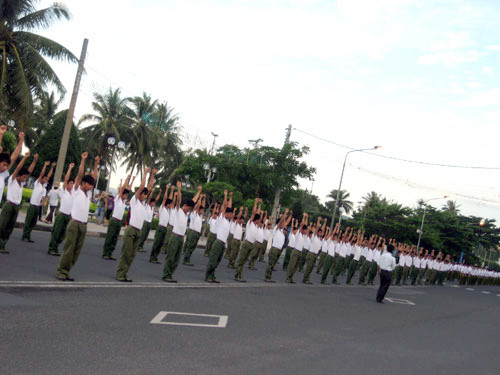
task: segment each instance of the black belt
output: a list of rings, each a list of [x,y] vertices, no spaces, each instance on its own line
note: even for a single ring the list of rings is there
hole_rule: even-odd
[[[80,221],[73,218],[72,217],[72,221],[73,221],[80,224],[87,225],[87,223],[85,222]]]
[[[10,201],[7,201],[7,203],[11,204],[11,205],[16,207],[20,206],[20,204],[16,204]]]

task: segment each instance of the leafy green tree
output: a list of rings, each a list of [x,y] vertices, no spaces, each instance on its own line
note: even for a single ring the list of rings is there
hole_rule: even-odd
[[[68,111],[64,110],[55,115],[52,123],[31,150],[32,155],[38,153],[40,161],[50,161],[57,162],[58,155],[67,115]],[[68,150],[63,171],[64,169],[65,172],[70,163],[75,163],[76,166],[80,161],[82,149],[76,125],[72,124],[68,146]],[[42,168],[42,162],[38,162],[36,166],[33,176],[38,176]],[[74,173],[76,176],[77,168],[74,168]]]
[[[72,62],[78,62],[77,58],[66,48],[52,40],[33,32],[37,29],[44,29],[49,27],[56,21],[63,19],[70,20],[70,13],[62,3],[56,3],[44,9],[37,9],[36,6],[39,1],[33,0],[13,0],[11,1],[2,1],[0,8],[0,64],[1,68],[0,85],[0,114],[4,122],[12,118],[16,121],[16,126],[22,130],[26,130],[29,119],[33,111],[34,98],[41,97],[48,86],[54,87],[61,96],[65,94],[66,90],[45,57]]]
[[[337,211],[342,207],[345,213],[348,214],[353,210],[353,202],[349,200],[350,194],[345,190],[340,190],[339,198],[337,204]],[[333,199],[325,203],[328,210],[330,210],[333,214],[333,211],[337,197],[338,190],[334,188],[326,197]]]
[[[63,97],[56,99],[54,92],[49,93],[44,91],[38,99],[34,109],[34,113],[30,121],[30,125],[28,129],[26,129],[25,142],[28,148],[31,148],[39,139],[46,130],[50,127],[57,112],[58,107],[62,101]]]
[[[457,208],[461,205],[457,205],[456,201],[450,200],[448,200],[444,206],[443,205],[442,210],[450,212],[454,214],[458,214],[459,213],[459,209]]]
[[[16,147],[18,142],[14,133],[10,131],[7,131],[4,135],[3,137],[1,147],[2,145],[2,152],[8,153],[11,154],[14,150]]]

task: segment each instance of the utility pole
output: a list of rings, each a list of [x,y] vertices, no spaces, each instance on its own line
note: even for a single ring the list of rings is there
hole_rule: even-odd
[[[211,149],[210,154],[213,154],[215,146],[216,138],[217,136],[218,138],[218,134],[216,134],[213,132],[211,133],[214,138],[213,141]]]
[[[54,179],[54,185],[58,184],[61,180],[62,175],[67,152],[69,140],[77,98],[84,66],[84,62],[87,50],[88,43],[88,39],[84,38],[83,44],[77,72],[76,76],[72,95],[70,105],[67,116],[64,130],[59,151],[56,168]]]
[[[280,186],[277,186],[275,192],[275,196],[272,211],[271,217],[275,220],[277,219],[280,200],[281,188]],[[292,125],[289,125],[287,129],[286,134],[285,140],[283,148],[290,142],[291,133],[292,129]]]

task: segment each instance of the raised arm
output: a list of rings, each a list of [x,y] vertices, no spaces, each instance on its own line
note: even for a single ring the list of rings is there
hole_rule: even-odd
[[[128,184],[126,188],[131,191],[132,189],[132,187],[136,178],[135,174],[131,179],[131,180]]]
[[[84,152],[81,157],[81,160],[77,176],[75,180],[74,187],[74,189],[78,189],[81,183],[81,180],[84,174],[85,163],[88,156],[88,152]]]
[[[131,176],[132,175],[128,175],[123,183],[123,181],[120,182],[120,184],[118,192],[118,196],[121,197],[125,189],[127,188],[129,180],[130,180]]]
[[[249,221],[253,222],[254,218],[257,213],[257,208],[258,210],[257,205],[258,207],[259,198],[255,198],[254,205],[252,211],[251,217],[250,217]]]
[[[148,191],[152,190],[152,189],[154,185],[155,179],[155,175],[156,175],[158,171],[157,169],[153,169],[151,173],[151,174],[148,185]]]
[[[10,170],[13,166],[15,162],[19,156],[22,149],[22,147],[24,140],[24,133],[22,132],[20,132],[18,136],[19,141],[15,149],[11,155],[11,162],[8,168]]]
[[[140,198],[140,196],[146,184],[147,177],[150,171],[150,169],[151,168],[147,167],[144,172],[140,185],[138,189],[135,194],[135,197],[138,201]]]
[[[29,174],[31,175],[36,165],[36,164],[39,156],[40,155],[36,154],[35,153],[34,158],[28,169]]]
[[[177,201],[175,206],[178,210],[179,209],[181,204],[182,198],[182,193],[181,189],[182,185],[182,183],[179,179],[176,184],[177,189],[176,193],[177,197]]]
[[[63,189],[66,189],[67,187],[68,182],[70,178],[72,169],[74,168],[74,163],[70,163],[68,169],[64,178],[63,185]]]
[[[162,202],[161,201],[161,206],[165,206],[166,201],[168,198],[168,194],[170,189],[170,185],[168,183],[165,188],[165,191]]]
[[[149,205],[151,200],[153,197],[153,196],[155,189],[153,188],[149,191],[147,199],[147,204]]]
[[[4,134],[5,134],[7,130],[7,126],[5,125],[0,125],[0,152],[4,151],[3,150],[3,148],[1,146]]]
[[[202,189],[201,185],[197,187],[197,192],[193,199],[194,202],[197,203],[200,197]]]
[[[228,191],[226,190],[224,190],[224,199],[221,207],[220,214],[223,215],[224,215],[228,206]]]
[[[19,172],[25,163],[26,159],[29,157],[30,153],[31,152],[27,152],[23,157],[22,159],[17,166],[13,174],[12,175],[12,179],[15,179],[17,176]]]
[[[50,181],[50,177],[51,178],[54,171],[54,169],[56,165],[56,164],[54,161],[51,165],[51,169],[50,169],[48,174],[47,176]]]
[[[91,175],[94,179],[94,181],[97,181],[98,173],[99,168],[100,156],[96,156],[94,162],[94,167]]]
[[[45,161],[42,168],[41,172],[37,180],[38,183],[42,183],[41,182],[45,174],[46,169],[47,167],[50,163],[50,161]]]
[[[155,202],[158,202],[160,199],[162,191],[161,187],[158,191],[158,193],[155,199]]]

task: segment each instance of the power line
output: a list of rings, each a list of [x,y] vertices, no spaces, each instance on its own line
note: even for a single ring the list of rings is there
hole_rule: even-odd
[[[412,160],[406,159],[390,156],[380,154],[366,151],[361,151],[361,152],[375,156],[388,159],[405,162],[424,165],[442,167],[453,168],[468,169],[491,170],[500,170],[500,167],[494,167],[472,166],[454,165],[439,163],[434,163]],[[356,148],[337,143],[332,141],[315,135],[300,129],[296,128],[293,129],[302,133],[317,139],[337,146],[343,148],[351,150],[357,149]]]

